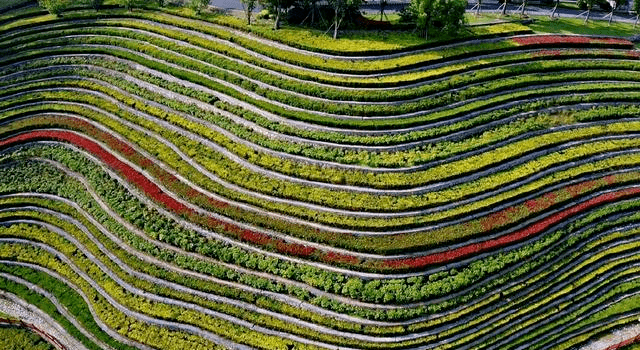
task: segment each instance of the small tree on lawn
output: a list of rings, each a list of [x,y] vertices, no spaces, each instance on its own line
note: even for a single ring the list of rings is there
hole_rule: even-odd
[[[463,0],[412,0],[411,6],[410,10],[414,13],[417,28],[423,33],[425,38],[428,39],[430,31],[435,29],[448,34],[453,34],[460,30],[464,24],[464,15],[467,3]]]
[[[190,0],[190,6],[192,10],[197,14],[195,15],[199,15],[201,14],[203,9],[209,4],[209,0]]]
[[[586,24],[588,21],[590,17],[590,13],[592,9],[595,2],[595,0],[585,0],[585,1],[587,8],[584,24]]]
[[[338,31],[341,24],[347,14],[358,10],[362,4],[362,0],[328,0],[329,4],[334,11],[333,25],[329,27],[330,30],[332,26],[334,30],[333,38],[336,39],[338,38]]]
[[[273,29],[275,30],[280,29],[281,20],[283,15],[284,10],[292,6],[294,0],[258,0],[263,7],[267,8],[270,12],[275,14],[274,26]]]
[[[556,0],[555,6],[554,7],[550,15],[550,19],[551,18],[553,19],[557,11],[558,6],[560,2],[560,0]]]
[[[523,17],[525,16],[525,12],[527,4],[528,4],[528,0],[523,0],[521,7],[521,16]]]
[[[45,9],[51,14],[55,16],[59,16],[62,12],[64,9],[65,5],[63,1],[64,0],[38,0],[38,2],[39,6]]]
[[[251,25],[251,18],[253,10],[255,9],[257,4],[257,0],[241,0],[242,3],[245,10],[246,17],[248,26],[249,25]]]
[[[633,10],[636,14],[636,19],[634,23],[634,28],[635,28],[640,18],[640,0],[633,0]]]

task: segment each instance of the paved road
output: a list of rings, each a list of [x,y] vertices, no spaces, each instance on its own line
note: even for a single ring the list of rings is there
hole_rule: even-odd
[[[244,10],[240,0],[211,0],[210,3],[213,6],[224,9],[233,10]],[[551,7],[540,6],[534,3],[531,5],[527,6],[526,14],[531,15],[550,15]],[[388,13],[397,12],[410,3],[410,0],[390,0],[386,10]],[[625,8],[621,11],[617,11],[612,21],[619,22],[634,22],[636,17],[628,13]],[[496,12],[499,5],[497,0],[483,0],[482,13]],[[363,12],[374,13],[379,11],[379,0],[369,0],[368,3],[362,6]],[[560,8],[557,13],[560,17],[567,18],[575,17],[582,12],[580,11],[565,9]],[[602,18],[608,13],[600,11],[592,11],[591,19],[609,20]],[[515,13],[520,4],[508,4],[507,9],[507,13]],[[475,5],[477,0],[469,0],[468,11]],[[261,10],[257,7],[256,12]]]

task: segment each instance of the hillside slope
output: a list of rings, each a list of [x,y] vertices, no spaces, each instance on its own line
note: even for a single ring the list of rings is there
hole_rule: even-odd
[[[636,321],[640,312],[640,119],[640,54],[629,41],[620,38],[527,34],[473,39],[393,54],[342,55],[312,52],[263,39],[229,27],[155,11],[75,10],[58,19],[34,10],[4,19],[0,32],[0,287],[46,312],[89,349],[569,349]]]

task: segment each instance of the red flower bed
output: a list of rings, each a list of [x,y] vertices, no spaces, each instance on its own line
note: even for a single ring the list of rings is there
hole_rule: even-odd
[[[574,215],[599,205],[612,202],[633,195],[640,194],[640,188],[630,188],[624,190],[603,194],[593,198],[587,201],[573,206],[565,210],[550,216],[527,227],[507,235],[491,240],[471,244],[444,252],[427,255],[421,257],[390,260],[385,262],[385,267],[396,268],[419,268],[435,264],[439,264],[471,256],[471,255],[503,247],[540,233],[546,229]]]
[[[38,140],[43,139],[52,139],[71,143],[82,148],[98,158],[110,167],[125,176],[128,181],[134,184],[152,198],[179,214],[193,214],[192,210],[177,201],[165,193],[154,183],[127,164],[121,161],[116,157],[96,143],[84,137],[70,131],[54,130],[36,130],[14,136],[4,140],[0,141],[0,148],[12,144]]]
[[[560,45],[594,45],[617,46],[621,46],[627,48],[633,48],[634,44],[627,40],[616,38],[601,38],[584,36],[550,35],[538,35],[536,36],[530,36],[518,37],[511,39],[516,43],[523,46],[538,46],[542,45],[547,46],[551,45],[555,46]]]
[[[554,192],[550,192],[537,199],[532,199],[525,202],[525,205],[529,211],[534,212],[540,211],[549,207],[556,203],[558,195]]]
[[[311,255],[317,251],[316,248],[294,243],[288,244],[282,241],[278,241],[276,244],[276,249],[280,252],[286,254],[303,257],[307,257]]]
[[[570,50],[566,49],[546,49],[544,50],[540,50],[532,53],[531,56],[534,57],[558,57],[570,55],[575,55],[584,54],[588,52],[589,51],[578,49],[574,49]]]
[[[329,263],[357,265],[363,263],[360,258],[352,255],[320,250],[295,243],[288,243],[264,233],[244,229],[232,223],[219,220],[212,216],[199,214],[165,192],[150,179],[119,159],[99,144],[75,132],[59,130],[38,130],[23,133],[0,141],[0,148],[17,143],[45,139],[54,139],[74,144],[93,154],[106,164],[121,174],[130,182],[147,194],[151,199],[175,213],[184,216],[194,222],[253,244],[276,250],[282,253],[302,257],[309,257]],[[433,264],[439,264],[469,256],[476,253],[496,249],[537,234],[551,226],[575,214],[601,204],[613,201],[623,197],[637,194],[640,189],[629,189],[599,196],[548,217],[530,226],[513,233],[486,242],[471,244],[445,252],[410,258],[383,261],[377,260],[364,261],[365,265],[379,270],[418,268]],[[601,187],[624,180],[612,175],[593,181],[588,181],[570,186],[528,201],[520,205],[508,208],[475,221],[457,225],[456,230],[479,230],[477,234],[494,230],[535,213],[543,211],[558,203]],[[202,197],[210,201],[211,198],[183,183],[153,163],[147,170],[157,178],[162,179],[165,185],[178,193],[183,193],[190,197]],[[139,164],[149,164],[151,161],[121,141],[87,124],[86,128],[98,138],[105,141],[114,149],[123,150],[129,155],[128,159]],[[338,240],[342,236],[334,233],[333,239]],[[76,121],[74,127],[83,124]],[[215,200],[206,204],[219,203]]]
[[[116,157],[97,143],[85,137],[70,131],[58,130],[37,130],[20,134],[0,141],[0,148],[13,144],[46,139],[51,139],[71,143],[94,155],[110,167],[118,172],[155,201],[177,214],[186,216],[192,220],[214,229],[222,229],[227,233],[247,242],[261,246],[274,245],[279,252],[302,257],[307,257],[315,253],[318,249],[294,243],[287,243],[263,233],[240,228],[240,227],[231,223],[223,222],[213,217],[200,215],[160,189],[157,185],[142,174]],[[107,140],[117,144],[115,148],[124,150],[132,158],[140,158],[144,162],[149,160],[138,153],[132,148],[107,134]],[[359,262],[356,257],[333,253],[328,253],[329,259],[346,262]],[[162,180],[170,182],[178,182],[177,178],[165,172],[159,175]],[[200,196],[204,194],[190,187],[186,194],[190,196]],[[92,127],[89,123],[84,126]],[[158,168],[154,163],[153,167]],[[81,124],[73,123],[77,126]]]
[[[483,231],[490,231],[494,229],[513,221],[513,217],[518,211],[518,207],[510,207],[506,209],[492,214],[486,217],[481,219],[480,223]]]
[[[349,255],[333,252],[328,252],[323,256],[323,261],[330,263],[340,263],[354,265],[358,264],[360,262],[359,258],[355,257],[356,256]]]

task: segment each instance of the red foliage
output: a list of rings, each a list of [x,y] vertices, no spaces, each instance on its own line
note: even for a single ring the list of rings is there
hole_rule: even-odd
[[[584,193],[596,187],[599,184],[595,181],[587,181],[570,186],[565,189],[571,196],[572,197],[576,197],[583,193]]]
[[[533,212],[537,212],[552,206],[556,203],[558,195],[554,192],[549,192],[541,197],[534,199],[529,200],[525,202],[525,204],[529,211]]]
[[[512,38],[512,40],[522,46],[556,45],[595,44],[601,44],[613,46],[621,46],[629,48],[633,48],[633,43],[625,39],[613,38],[600,38],[584,36],[560,35],[537,35]]]
[[[316,248],[294,243],[289,244],[283,241],[277,241],[276,246],[277,250],[282,253],[291,255],[303,257],[307,257],[313,254],[317,250]]]
[[[355,265],[359,263],[359,258],[355,257],[355,256],[343,254],[335,252],[328,252],[324,255],[323,259],[325,262],[332,263],[343,263],[348,264]]]
[[[241,238],[246,241],[256,244],[261,245],[266,245],[272,243],[272,238],[269,236],[265,234],[248,230],[244,230],[242,233]]]
[[[628,196],[635,195],[640,193],[640,188],[629,188],[620,191],[603,194],[593,198],[587,201],[573,206],[563,211],[556,213],[529,226],[507,235],[491,240],[471,244],[439,253],[430,254],[420,257],[390,260],[385,262],[384,267],[395,269],[400,268],[420,268],[430,265],[444,263],[470,256],[477,253],[500,248],[538,234],[552,226],[568,218],[581,212],[602,204],[611,202]]]

